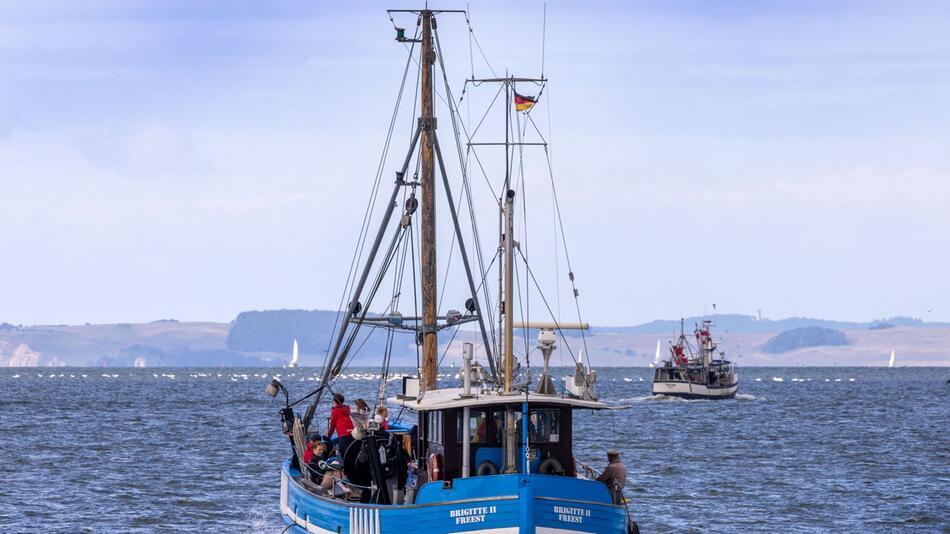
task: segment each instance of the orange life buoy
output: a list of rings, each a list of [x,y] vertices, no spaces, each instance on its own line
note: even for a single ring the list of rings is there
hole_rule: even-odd
[[[443,463],[441,454],[433,453],[428,457],[427,468],[428,481],[436,481],[442,479],[442,469]]]

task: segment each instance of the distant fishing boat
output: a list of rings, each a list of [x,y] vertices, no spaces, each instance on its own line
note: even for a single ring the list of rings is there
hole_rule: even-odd
[[[681,319],[681,332],[676,344],[671,345],[670,358],[655,369],[652,390],[654,394],[700,399],[726,399],[735,397],[738,386],[738,377],[735,364],[725,359],[722,352],[716,355],[717,346],[713,339],[710,331],[711,321],[705,319],[701,326],[697,326],[694,332],[698,349],[693,349],[685,335]]]
[[[892,350],[887,367],[891,368],[895,367],[895,352],[896,351]]]
[[[511,162],[519,161],[526,146],[543,146],[546,156],[550,147],[543,137],[537,142],[511,136],[535,125],[527,115],[545,89],[548,79],[506,76],[466,80],[464,95],[481,86],[494,87],[494,101],[504,106],[505,141],[474,142],[469,136],[467,147],[498,146],[498,167],[505,170],[485,177],[492,195],[482,197],[487,219],[480,231],[496,233],[497,246],[481,247],[476,217],[480,210],[470,193],[457,107],[446,74],[435,16],[462,10],[390,10],[388,14],[413,14],[415,35],[396,27],[396,39],[408,52],[400,96],[408,79],[420,89],[411,139],[387,202],[377,204],[384,213],[366,217],[358,248],[363,254],[354,262],[345,293],[346,306],[335,328],[318,388],[292,403],[286,387],[275,378],[266,389],[271,397],[283,392],[286,403],[281,412],[282,434],[292,436],[294,454],[281,465],[279,509],[291,532],[371,534],[452,533],[513,534],[638,533],[620,488],[608,488],[591,469],[575,459],[572,421],[576,410],[588,419],[591,412],[610,408],[596,396],[596,376],[581,352],[573,376],[566,377],[562,386],[552,381],[549,360],[558,344],[573,358],[574,353],[563,330],[578,329],[585,345],[587,324],[579,320],[573,324],[558,320],[549,307],[550,322],[530,321],[524,308],[530,279],[532,297],[543,293],[521,249],[528,233],[516,233],[515,197],[523,192],[525,175]],[[351,444],[323,463],[326,473],[318,476],[303,456],[310,440],[319,439],[325,426],[315,412],[362,347],[367,329],[384,332],[388,342],[383,354],[374,354],[381,367],[375,407],[393,406],[397,414],[415,412],[418,421],[388,420],[388,430],[374,420],[354,428]],[[448,255],[455,253],[466,280],[463,311],[440,309],[439,266],[436,261],[436,201],[447,203],[449,216],[438,219],[453,239]],[[475,350],[471,342],[462,342],[462,388],[439,383],[439,332],[476,324],[486,367],[473,362]],[[419,360],[419,376],[403,376],[399,395],[386,399],[394,336],[415,341]],[[537,333],[537,347],[543,358],[543,373],[534,385],[527,341],[520,358],[516,353],[515,330]],[[442,151],[448,145],[457,150],[462,170],[459,198],[453,194]],[[450,109],[448,120],[438,121],[434,113],[433,75],[446,81],[440,96]],[[489,290],[489,273],[497,268],[498,291]],[[573,271],[566,273],[575,299],[579,296]],[[443,148],[438,140],[443,129],[454,135]],[[303,416],[293,410],[303,400],[309,404]],[[552,173],[543,175],[555,194]],[[496,251],[493,259],[480,256],[488,249]],[[555,220],[562,226],[555,196]],[[467,249],[474,242],[472,262]]]

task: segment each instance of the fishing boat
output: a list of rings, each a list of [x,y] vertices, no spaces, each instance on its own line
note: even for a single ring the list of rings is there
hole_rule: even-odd
[[[525,192],[525,169],[515,166],[528,147],[550,148],[538,130],[539,141],[526,141],[525,133],[532,119],[528,116],[549,81],[544,77],[499,76],[466,78],[462,95],[479,87],[494,87],[494,101],[503,105],[505,140],[477,141],[470,129],[462,139],[457,103],[446,75],[436,18],[462,14],[468,24],[468,14],[460,10],[388,10],[390,18],[409,18],[417,24],[413,36],[394,22],[396,40],[408,53],[400,96],[411,68],[418,67],[418,115],[411,116],[413,132],[381,215],[364,220],[350,278],[341,301],[345,303],[332,336],[317,388],[292,402],[289,390],[277,378],[266,387],[272,397],[283,393],[282,432],[291,438],[293,453],[280,468],[280,513],[291,532],[359,534],[469,532],[491,534],[620,533],[637,532],[620,484],[611,487],[595,480],[596,472],[575,458],[573,414],[582,409],[585,418],[610,406],[598,399],[595,372],[575,358],[575,373],[557,382],[551,377],[550,355],[559,346],[574,359],[578,333],[565,337],[565,330],[577,330],[582,344],[588,326],[578,317],[574,323],[561,320],[547,307],[545,321],[533,321],[526,310],[526,285],[543,294],[523,249],[528,232],[515,226],[519,192]],[[333,444],[338,462],[321,463],[328,471],[315,477],[303,455],[312,438],[326,440],[320,436],[326,427],[318,413],[326,413],[325,402],[342,372],[364,345],[362,333],[383,332],[386,340],[385,352],[374,356],[381,367],[376,406],[387,406],[400,414],[384,428],[376,421],[354,431],[352,445]],[[493,187],[487,216],[497,230],[497,246],[481,247],[477,217],[480,211],[471,192],[467,154],[492,146],[505,171],[484,179]],[[450,237],[449,255],[456,254],[464,311],[442,310],[437,274],[443,272],[436,263],[437,228]],[[401,377],[396,391],[388,391],[393,340],[399,336],[415,342],[418,357],[418,375]],[[459,174],[454,186],[437,132],[448,124],[454,134],[452,140],[459,155]],[[442,357],[453,347],[460,350],[462,365],[458,383],[439,382],[440,351]],[[440,96],[449,120],[437,122],[432,87],[437,73],[444,83]],[[532,371],[528,338],[535,338],[543,360],[543,369]],[[447,206],[446,225],[436,226],[436,204]],[[575,300],[579,296],[573,271],[565,273]],[[497,269],[497,293],[488,288],[493,267]],[[440,347],[440,334],[453,333],[446,346]],[[560,212],[556,209],[558,231],[563,242]],[[484,248],[494,251],[494,258],[483,258]],[[589,451],[587,457],[603,454],[603,450]],[[557,204],[552,172],[551,191]],[[456,343],[456,335],[470,338]]]
[[[697,346],[694,350],[685,334],[682,319],[680,335],[676,343],[671,343],[669,357],[655,368],[652,389],[654,395],[662,395],[694,399],[726,399],[735,397],[738,387],[738,377],[735,364],[725,359],[723,351],[716,354],[717,346],[710,331],[711,321],[705,320],[695,328],[694,334]]]

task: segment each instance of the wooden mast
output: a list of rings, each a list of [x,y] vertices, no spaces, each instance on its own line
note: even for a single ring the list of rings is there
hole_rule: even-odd
[[[437,268],[435,218],[435,191],[433,146],[436,123],[433,114],[432,73],[435,55],[432,45],[433,12],[425,9],[421,13],[422,24],[421,69],[421,118],[420,177],[421,197],[420,210],[421,296],[423,309],[422,338],[421,386],[423,391],[437,388],[438,347],[437,324]]]

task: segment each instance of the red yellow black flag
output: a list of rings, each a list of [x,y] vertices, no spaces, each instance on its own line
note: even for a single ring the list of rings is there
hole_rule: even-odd
[[[514,93],[514,97],[515,107],[516,111],[527,111],[533,107],[537,101],[535,97],[524,96]]]

